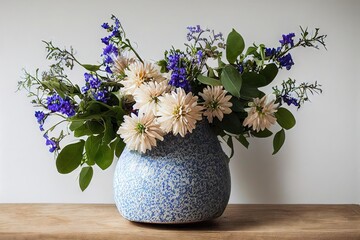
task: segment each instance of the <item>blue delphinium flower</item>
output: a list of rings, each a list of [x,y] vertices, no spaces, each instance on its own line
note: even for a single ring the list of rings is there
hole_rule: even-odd
[[[51,147],[50,148],[49,150],[51,153],[58,149],[59,149],[59,144],[58,142],[54,140],[49,138],[47,134],[44,134],[44,138],[46,139],[46,145]]]
[[[296,36],[295,35],[294,33],[290,33],[286,35],[283,34],[282,36],[282,40],[279,40],[279,42],[280,42],[282,46],[284,46],[288,44],[290,44],[291,48],[292,47],[294,46],[294,42],[292,38]]]
[[[106,102],[108,99],[108,91],[106,90],[98,90],[94,92],[93,91],[93,96],[95,99],[95,100],[103,102]]]
[[[187,34],[187,40],[190,41],[194,39],[196,39],[196,37],[194,35],[198,33],[201,33],[203,31],[200,26],[201,25],[198,25],[194,26],[189,26],[186,28],[190,31]]]
[[[274,49],[276,48],[266,48],[265,51],[265,56],[267,57],[271,57],[277,54],[280,50],[280,48]]]
[[[108,91],[101,86],[102,82],[100,79],[93,75],[88,73],[86,73],[84,74],[85,80],[85,86],[83,87],[82,88],[83,93],[86,93],[90,91],[94,99],[98,101],[104,102],[106,103],[108,99]]]
[[[290,70],[292,66],[293,64],[294,66],[294,63],[292,57],[290,53],[287,54],[283,56],[278,58],[278,60],[280,64],[281,67],[286,67],[287,70]]]
[[[75,115],[75,111],[74,106],[71,102],[69,98],[64,98],[66,99],[61,98],[58,94],[54,94],[51,96],[47,97],[47,107],[50,111],[54,112],[58,112],[66,115],[69,117],[73,116]]]
[[[291,104],[298,107],[299,106],[299,102],[298,99],[295,98],[288,95],[288,94],[284,94],[286,95],[281,96],[282,100],[290,106]]]
[[[119,51],[117,47],[112,43],[111,44],[111,39],[115,37],[115,38],[119,38],[120,36],[120,29],[121,25],[119,19],[118,19],[114,16],[111,18],[114,20],[115,26],[113,25],[110,26],[108,23],[104,23],[100,26],[109,32],[111,32],[110,35],[103,38],[101,38],[101,40],[106,46],[103,50],[103,52],[101,56],[103,57],[103,61],[105,65],[105,71],[110,74],[112,74],[113,73],[111,69],[112,65],[113,65],[114,61],[113,59],[119,55]]]
[[[171,78],[169,82],[170,85],[183,88],[188,93],[191,89],[190,85],[187,79],[186,66],[182,58],[185,57],[181,54],[179,53],[175,53],[168,56],[168,62],[167,69],[172,71],[171,76]]]
[[[45,113],[42,111],[35,111],[35,116],[37,120],[38,124],[39,122],[39,127],[41,131],[44,131],[43,125],[46,117]]]
[[[201,64],[203,57],[203,53],[200,49],[196,54],[197,59],[196,59],[198,64]]]

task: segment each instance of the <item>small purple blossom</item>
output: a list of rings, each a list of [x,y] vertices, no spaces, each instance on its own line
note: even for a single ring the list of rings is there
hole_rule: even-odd
[[[46,114],[42,111],[35,111],[35,116],[37,120],[37,121],[39,124],[39,129],[42,131],[44,131],[43,125],[46,118]]]
[[[203,53],[200,49],[196,54],[197,59],[196,59],[198,64],[201,64],[203,57]]]
[[[84,74],[86,84],[85,85],[82,89],[83,93],[85,93],[90,92],[94,99],[98,101],[105,102],[107,102],[108,98],[108,92],[102,85],[102,81],[94,75],[87,73]]]
[[[110,27],[108,23],[104,23],[100,26],[105,29],[109,29]]]
[[[288,44],[290,44],[291,48],[292,47],[294,46],[294,42],[292,38],[296,36],[295,35],[294,33],[290,33],[286,35],[283,34],[282,36],[282,40],[279,40],[279,42],[280,42],[282,46],[284,46]]]
[[[214,35],[214,39],[220,39],[221,40],[223,36],[223,35],[220,31],[220,33]]]
[[[46,145],[51,147],[50,148],[49,150],[51,153],[58,149],[59,149],[59,144],[58,142],[54,140],[49,138],[47,134],[44,134],[44,138],[46,139]]]
[[[96,77],[91,74],[87,73],[84,74],[84,75],[86,83],[88,83],[89,87],[87,88],[91,88],[96,89],[100,87],[101,85],[101,81]]]
[[[279,54],[280,48],[280,47],[276,49],[274,48],[266,48],[265,51],[265,55],[266,57],[270,57],[275,56],[278,52]]]
[[[106,90],[97,90],[99,91],[95,91],[93,94],[93,98],[94,96],[95,100],[103,102],[107,102],[108,98],[108,91]]]
[[[198,25],[194,26],[189,26],[186,28],[190,31],[187,34],[187,40],[190,41],[194,39],[195,39],[197,38],[193,35],[200,33],[203,32],[203,31],[200,26],[201,25]]]
[[[294,63],[292,57],[290,53],[287,54],[283,56],[278,58],[278,60],[280,64],[281,67],[286,67],[287,70],[290,70],[292,66],[293,64],[294,66]]]
[[[169,82],[170,85],[183,88],[188,93],[191,89],[189,82],[187,79],[186,65],[183,59],[184,55],[177,52],[168,56],[168,62],[167,69],[172,71],[171,76],[171,78]]]
[[[66,99],[61,98],[58,94],[54,94],[54,95],[47,97],[47,107],[50,111],[54,112],[58,112],[66,115],[69,117],[73,116],[75,115],[75,111],[74,107],[75,107],[71,102],[69,98],[64,98]]]
[[[203,31],[200,26],[201,25],[197,25],[195,26],[188,26],[187,29],[188,29],[190,33],[199,33]]]
[[[288,95],[288,94],[284,94],[286,95],[281,96],[282,100],[286,103],[287,103],[288,106],[293,105],[298,107],[299,106],[299,102],[298,99],[295,98]]]

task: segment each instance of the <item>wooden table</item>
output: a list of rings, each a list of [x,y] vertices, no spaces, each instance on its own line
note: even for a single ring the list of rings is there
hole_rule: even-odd
[[[0,239],[114,239],[139,239],[143,240],[152,239],[160,240],[165,239],[181,240],[186,239],[192,240],[203,239],[209,240],[214,239],[232,239],[236,240],[257,239],[299,239],[303,240],[314,239],[339,239],[343,240],[360,239],[360,205],[229,205],[222,217],[212,221],[202,223],[185,225],[158,225],[133,223],[121,218],[114,205],[84,204],[0,204]]]

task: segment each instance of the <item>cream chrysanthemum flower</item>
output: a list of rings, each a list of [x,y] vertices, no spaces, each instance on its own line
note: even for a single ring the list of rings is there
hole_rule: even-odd
[[[115,75],[120,75],[120,76],[125,74],[125,70],[129,67],[128,66],[135,62],[135,60],[134,58],[130,58],[122,55],[119,55],[118,57],[114,59],[114,64],[112,70]]]
[[[233,111],[229,108],[233,105],[231,104],[233,103],[229,102],[232,96],[230,95],[226,95],[227,91],[222,88],[224,87],[220,86],[208,86],[208,87],[204,89],[202,93],[198,94],[203,98],[205,102],[203,104],[206,109],[206,111],[202,114],[207,117],[209,123],[213,123],[213,118],[216,117],[221,121],[222,121],[224,114],[229,114]]]
[[[155,116],[151,113],[144,114],[140,114],[137,117],[135,114],[131,114],[131,116],[124,116],[124,121],[120,127],[117,132],[123,139],[129,149],[144,153],[148,150],[151,150],[152,146],[157,146],[156,141],[159,140],[163,141],[163,137],[164,133],[160,127],[155,120]]]
[[[172,131],[174,135],[180,134],[183,138],[187,132],[191,133],[194,128],[195,130],[196,122],[202,120],[202,113],[203,107],[197,104],[198,97],[193,95],[191,92],[186,94],[183,88],[177,88],[176,90],[163,96],[159,98],[160,102],[160,106],[158,112],[159,117],[158,121],[162,129],[167,133]]]
[[[122,90],[127,94],[133,94],[136,89],[142,84],[145,82],[149,82],[151,81],[160,83],[166,79],[161,75],[160,70],[158,66],[151,63],[147,63],[135,62],[131,64],[130,64],[126,70],[125,68],[125,73],[126,77],[125,78],[122,82],[123,86],[124,86]]]
[[[257,98],[255,98],[253,102],[249,103],[250,108],[246,109],[248,113],[248,115],[245,119],[243,123],[244,126],[252,127],[253,130],[259,132],[260,130],[269,129],[271,125],[272,125],[276,122],[276,118],[274,115],[275,112],[277,112],[278,104],[274,104],[275,100],[273,100],[267,103],[267,96],[263,96],[261,99]]]
[[[170,87],[166,81],[164,81],[159,83],[155,82],[151,82],[145,83],[141,85],[135,90],[133,95],[134,95],[135,102],[136,102],[133,107],[135,109],[139,109],[139,112],[146,112],[150,111],[156,116],[157,114],[159,102],[159,97],[163,95],[169,91]]]

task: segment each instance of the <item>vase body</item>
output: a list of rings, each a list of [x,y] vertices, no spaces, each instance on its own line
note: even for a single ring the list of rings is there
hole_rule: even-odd
[[[114,179],[114,198],[118,209],[122,216],[131,221],[139,222],[175,224],[196,222],[208,220],[221,216],[228,203],[230,192],[230,176],[227,157],[224,153],[216,136],[211,130],[209,125],[203,121],[197,125],[196,129],[184,137],[169,134],[164,137],[164,141],[159,141],[157,146],[143,154],[125,149],[120,157],[115,170]]]

